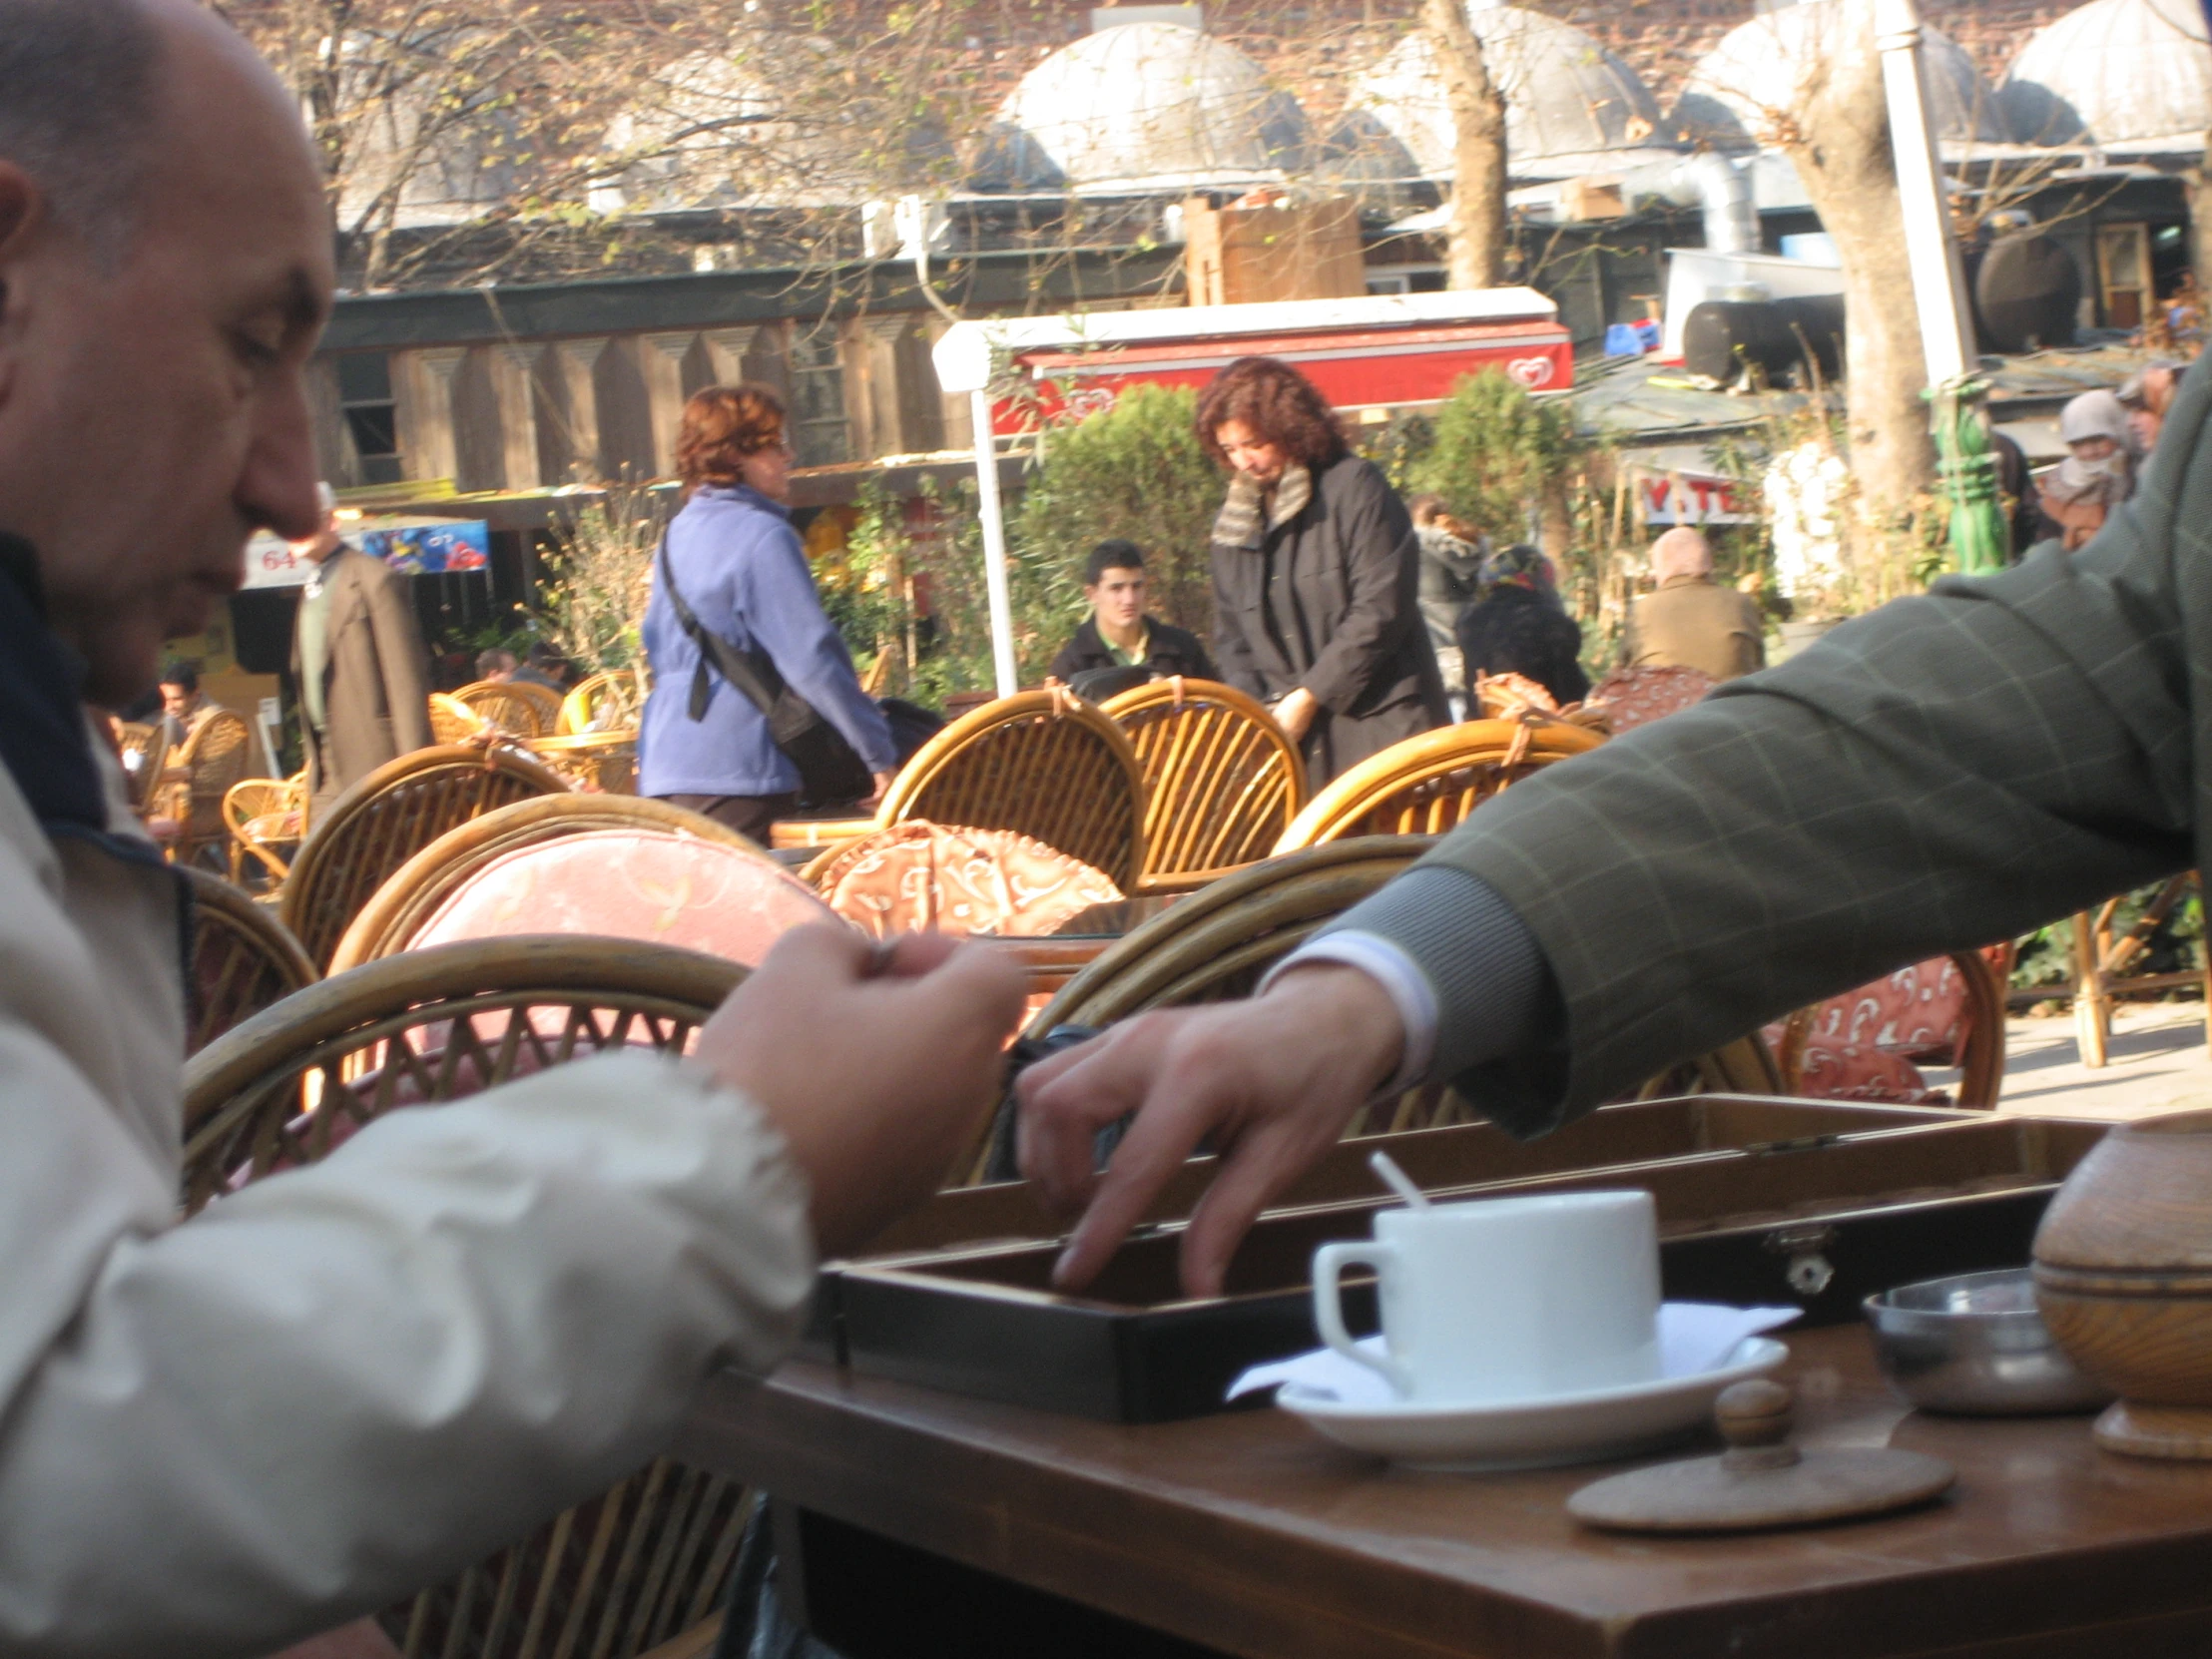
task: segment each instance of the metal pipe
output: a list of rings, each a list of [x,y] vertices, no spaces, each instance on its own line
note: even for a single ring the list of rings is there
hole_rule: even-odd
[[[1700,207],[1707,249],[1724,254],[1759,254],[1763,249],[1750,178],[1744,169],[1725,156],[1708,151],[1677,162],[1668,162],[1630,171],[1623,179],[1624,202],[1632,212],[1644,202],[1658,199],[1680,207]]]
[[[985,576],[997,696],[1012,697],[1018,689],[1013,642],[1002,503],[1000,494],[990,400],[986,389],[978,388],[969,393],[979,494],[979,514],[984,546]]]

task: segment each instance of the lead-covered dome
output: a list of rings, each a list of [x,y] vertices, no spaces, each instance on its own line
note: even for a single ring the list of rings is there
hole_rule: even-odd
[[[978,188],[1106,193],[1246,186],[1269,182],[1304,167],[1308,148],[1308,123],[1294,98],[1270,86],[1259,66],[1242,52],[1193,28],[1158,21],[1109,27],[1054,51],[1027,73],[1000,106],[975,168]]]
[[[1673,134],[1653,94],[1632,68],[1587,32],[1543,13],[1510,5],[1469,9],[1468,20],[1483,48],[1485,68],[1506,101],[1508,172],[1518,178],[1560,177],[1636,164],[1672,149]],[[1368,179],[1451,179],[1455,173],[1453,127],[1435,49],[1426,30],[1413,30],[1349,86],[1346,117],[1333,134],[1328,151],[1337,170]]]
[[[1869,14],[1861,0],[1810,0],[1763,14],[1729,32],[1694,67],[1672,114],[1687,138],[1725,148],[1766,148],[1779,142],[1834,49],[1832,40],[1838,30],[1865,26]],[[2011,138],[1996,99],[1968,54],[1940,31],[1923,25],[1922,58],[1933,127],[1938,139],[2003,143]]]
[[[2015,137],[2028,143],[2198,147],[2212,119],[2212,50],[2199,0],[2093,0],[2037,31],[2020,52],[1999,95]]]

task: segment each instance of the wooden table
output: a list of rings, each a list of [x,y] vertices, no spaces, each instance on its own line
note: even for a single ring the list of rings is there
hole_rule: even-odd
[[[685,1455],[777,1493],[789,1597],[847,1654],[1231,1654],[1281,1659],[1326,1655],[1818,1659],[1943,1654],[1944,1659],[2155,1659],[2212,1653],[2212,1467],[2116,1458],[2091,1445],[2087,1417],[1975,1420],[1912,1415],[1882,1385],[1863,1330],[1845,1326],[1791,1337],[1803,1444],[1898,1444],[1947,1457],[1960,1472],[1953,1497],[1918,1514],[1814,1531],[1699,1540],[1613,1538],[1576,1527],[1561,1502],[1602,1468],[1480,1476],[1393,1471],[1327,1444],[1286,1414],[1264,1409],[1139,1428],[1054,1416],[795,1363],[767,1384],[717,1382],[686,1436]]]

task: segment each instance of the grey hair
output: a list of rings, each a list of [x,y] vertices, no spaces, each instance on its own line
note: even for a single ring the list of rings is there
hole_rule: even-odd
[[[19,166],[39,184],[56,219],[83,238],[104,267],[120,265],[139,220],[156,137],[162,44],[159,28],[138,0],[0,0],[0,157]]]

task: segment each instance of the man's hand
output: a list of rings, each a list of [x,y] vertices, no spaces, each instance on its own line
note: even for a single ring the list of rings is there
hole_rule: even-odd
[[[1192,1297],[1218,1295],[1230,1257],[1260,1211],[1337,1141],[1351,1117],[1396,1071],[1405,1038],[1395,1007],[1380,983],[1355,967],[1320,963],[1289,973],[1263,997],[1250,1001],[1145,1014],[1029,1069],[1020,1080],[1020,1162],[1045,1202],[1064,1213],[1084,1212],[1053,1277],[1058,1288],[1079,1289],[1094,1277],[1169,1178],[1209,1135],[1222,1159],[1215,1178],[1191,1218],[1183,1243],[1182,1282]],[[1093,1134],[1132,1110],[1137,1114],[1103,1178],[1094,1175]]]
[[[826,1256],[848,1252],[936,1190],[953,1157],[971,1142],[997,1093],[1004,1041],[1022,1010],[1023,982],[1019,969],[1003,955],[933,935],[901,936],[882,953],[852,929],[812,925],[786,934],[762,965],[703,1026],[694,1057],[758,1103],[781,1131],[811,1183],[817,1248]]]
[[[1294,744],[1301,742],[1310,730],[1320,709],[1319,701],[1311,691],[1304,687],[1297,687],[1273,705],[1273,716]]]

